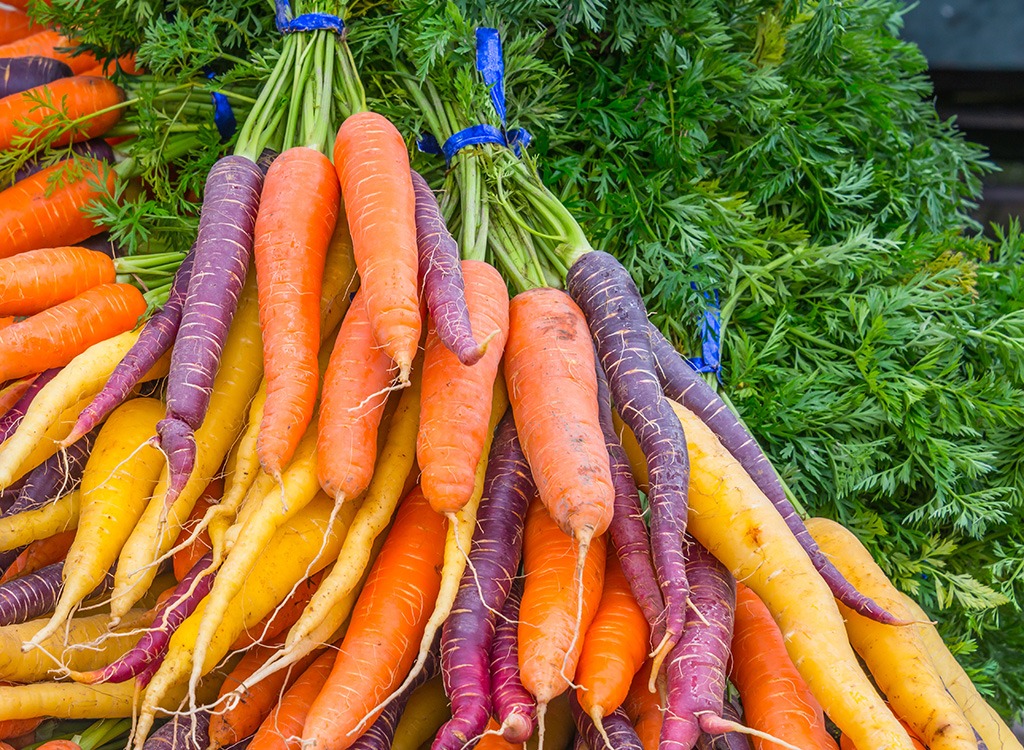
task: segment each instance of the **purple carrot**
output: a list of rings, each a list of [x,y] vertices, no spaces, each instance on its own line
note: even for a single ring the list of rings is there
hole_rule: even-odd
[[[82,157],[90,157],[111,164],[114,160],[114,153],[112,147],[103,139],[98,137],[70,145],[70,152]],[[23,165],[15,174],[12,182],[16,183],[44,169],[48,164],[37,159],[31,159]]]
[[[142,750],[206,750],[209,744],[210,711],[201,709],[187,713],[175,714],[172,719],[167,722],[146,739]]]
[[[521,579],[517,579],[509,593],[497,624],[490,652],[490,689],[494,716],[500,724],[503,738],[510,743],[524,743],[533,735],[537,722],[535,698],[524,688],[520,679],[518,644],[518,621],[523,587]]]
[[[120,257],[125,254],[120,246],[115,243],[109,232],[102,232],[78,243],[78,246],[104,253],[107,257],[115,258]]]
[[[0,573],[6,572],[7,569],[27,547],[23,546],[0,552]]]
[[[220,159],[209,172],[194,253],[194,265],[183,306],[182,317],[172,353],[167,388],[167,416],[156,425],[160,446],[167,458],[169,479],[165,502],[168,507],[175,501],[188,480],[194,467],[196,451],[194,432],[204,421],[226,337],[235,313],[252,255],[255,222],[263,181],[263,174],[255,163],[243,156],[231,155]]]
[[[753,436],[707,382],[689,366],[655,326],[648,323],[647,328],[660,379],[666,395],[691,411],[707,425],[733,457],[739,462],[778,511],[836,598],[861,615],[886,624],[902,625],[907,623],[893,616],[870,598],[860,593],[831,562],[810,535],[795,508],[786,496],[779,476]]]
[[[735,610],[736,586],[730,572],[696,541],[689,539],[686,549],[688,574],[690,583],[689,606],[684,633],[669,657],[667,668],[667,706],[659,744],[660,750],[691,750],[696,744],[700,733],[720,734],[740,727],[722,717],[728,661],[732,639]]]
[[[575,690],[569,690],[569,700],[571,712],[579,736],[589,749],[600,750],[606,748],[617,750],[644,750],[638,734],[629,718],[621,707],[604,717],[602,721],[604,732],[601,731],[580,704]]]
[[[567,290],[585,314],[619,414],[635,435],[648,463],[649,475],[650,538],[653,561],[664,602],[664,635],[655,651],[652,680],[656,678],[662,662],[678,640],[684,627],[687,595],[687,582],[683,543],[686,526],[689,478],[689,461],[685,437],[680,422],[662,391],[646,331],[647,317],[639,292],[625,268],[609,253],[593,251],[582,255],[571,267],[567,276]]]
[[[167,651],[171,637],[183,621],[194,612],[200,601],[209,593],[215,578],[213,573],[199,577],[210,565],[213,558],[210,552],[197,561],[167,599],[159,606],[151,626],[134,647],[118,659],[103,669],[76,675],[75,680],[92,684],[108,682],[117,683],[137,677],[137,684],[144,687],[155,673]]]
[[[280,154],[276,150],[269,148],[264,148],[256,162],[257,167],[259,168],[263,176],[265,177],[271,165]]]
[[[437,676],[440,670],[440,660],[436,643],[430,651],[423,667],[410,684],[384,707],[383,711],[364,733],[350,746],[349,750],[390,750],[399,721],[413,692],[427,682]]]
[[[59,561],[33,572],[0,584],[0,626],[23,623],[50,613],[54,610],[62,588],[64,561]],[[104,594],[113,587],[113,571],[108,571],[100,585],[90,594],[89,598]]]
[[[53,379],[61,368],[52,368],[39,374],[28,388],[7,412],[0,416],[0,443],[6,440],[14,433],[35,397],[44,386]]]
[[[166,305],[144,324],[137,340],[114,369],[106,384],[82,412],[65,442],[70,443],[91,430],[128,397],[137,384],[172,345],[181,321],[182,307],[192,271],[194,253],[190,252],[183,260],[176,273]]]
[[[752,744],[748,735],[744,733],[731,731],[720,734],[712,735],[702,731],[697,743],[698,750],[753,750]],[[736,707],[732,702],[728,700],[724,702],[722,717],[727,720],[733,722],[737,725],[741,725],[742,719]]]
[[[36,509],[76,489],[81,481],[85,466],[92,449],[98,430],[93,430],[65,449],[59,451],[45,461],[28,475],[19,495],[6,514],[8,516]]]
[[[532,475],[518,439],[512,414],[510,409],[498,424],[488,460],[483,496],[477,515],[477,524],[466,568],[450,614],[442,629],[441,650],[444,686],[452,706],[452,718],[438,731],[431,750],[458,750],[485,730],[491,714],[491,690],[488,664],[497,616],[504,605],[520,562],[526,512],[535,490]]]
[[[609,531],[614,548],[633,594],[651,627],[651,646],[658,646],[665,634],[664,603],[652,560],[647,526],[643,520],[639,494],[634,481],[628,459],[614,428],[608,383],[602,367],[597,364],[599,417],[609,455],[612,479],[615,490],[615,508]]]
[[[72,76],[73,72],[68,65],[58,60],[39,56],[27,56],[23,57],[0,58],[0,98],[23,92],[35,87],[44,85],[59,79]]]
[[[486,342],[478,344],[473,336],[466,300],[458,245],[446,226],[433,193],[425,179],[413,170],[412,177],[415,196],[415,217],[419,263],[419,272],[427,308],[442,343],[457,356],[461,363],[468,366],[477,362],[486,351]]]
[[[22,477],[7,487],[0,491],[0,518],[6,515],[16,499],[25,483],[25,477]]]

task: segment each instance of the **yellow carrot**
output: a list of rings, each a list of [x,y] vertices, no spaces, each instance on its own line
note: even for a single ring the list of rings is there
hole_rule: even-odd
[[[79,517],[80,501],[79,491],[76,490],[37,509],[0,519],[0,551],[14,549],[77,527]]]

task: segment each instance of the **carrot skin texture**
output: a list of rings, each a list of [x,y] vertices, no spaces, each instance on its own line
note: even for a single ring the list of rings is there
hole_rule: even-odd
[[[0,261],[0,315],[29,316],[69,300],[91,288],[100,284],[116,282],[116,274],[113,262],[108,256],[98,252],[72,246],[30,251]]]
[[[610,746],[616,750],[644,750],[643,746],[637,732],[623,709],[618,708],[603,718],[603,727],[608,736],[607,743],[592,719],[580,704],[576,691],[571,691],[569,695],[570,706],[578,734],[589,749],[594,750]]]
[[[250,750],[300,750],[300,738],[309,707],[326,682],[333,667],[336,651],[332,646],[315,659],[284,694],[281,700],[256,732],[250,745]]]
[[[337,220],[340,192],[336,172],[329,159],[314,149],[296,146],[279,155],[269,167],[263,187],[255,227],[254,250],[267,396],[256,449],[264,470],[277,478],[292,456],[312,417],[319,385],[317,355],[320,345],[320,299],[326,254]],[[295,186],[302,185],[304,195],[295,201]]]
[[[194,251],[194,264],[172,353],[167,390],[167,416],[157,427],[161,447],[167,456],[170,479],[165,504],[169,507],[182,491],[194,467],[196,449],[194,431],[200,427],[205,417],[224,345],[242,290],[252,254],[253,236],[263,176],[257,165],[246,158],[232,155],[221,158],[211,169],[206,184],[203,206]]]
[[[419,275],[427,308],[442,343],[465,366],[474,365],[484,354],[486,347],[480,345],[474,337],[466,301],[465,286],[457,243],[446,226],[433,192],[426,181],[419,173],[411,171],[415,200],[415,219],[419,265]]]
[[[391,750],[397,727],[411,696],[417,689],[431,680],[440,672],[440,658],[435,648],[428,656],[423,668],[409,685],[384,708],[380,715],[360,737],[353,744],[349,750]]]
[[[491,696],[497,691],[489,684],[489,656],[494,639],[497,614],[505,605],[520,563],[526,512],[535,490],[530,472],[516,434],[514,420],[509,410],[497,426],[487,466],[483,496],[477,516],[477,526],[465,571],[451,613],[443,626],[441,644],[441,660],[443,681],[452,706],[452,719],[441,728],[432,745],[433,750],[457,750],[484,731],[491,714]]]
[[[752,750],[751,738],[747,735],[740,732],[727,732],[719,734],[710,734],[706,732],[702,732],[698,739],[697,746],[698,750]],[[742,718],[734,705],[727,700],[723,707],[722,718],[743,725]]]
[[[47,84],[60,78],[70,77],[72,73],[71,68],[61,61],[50,58],[38,56],[0,58],[0,97],[5,97]]]
[[[372,112],[361,112],[348,117],[339,128],[334,147],[334,163],[338,173],[364,298],[375,340],[399,368],[399,382],[406,385],[420,338],[422,321],[418,295],[418,260],[415,219],[415,200],[407,149],[400,133],[385,117]]]
[[[634,678],[630,686],[623,708],[632,722],[645,750],[658,750],[663,717],[659,692],[650,692],[649,687],[652,663],[649,659]]]
[[[0,331],[0,382],[64,365],[93,345],[133,328],[146,309],[146,302],[137,288],[126,284],[103,284],[92,288],[68,301],[50,308],[21,322]]]
[[[23,9],[13,8],[0,10],[0,44],[5,45],[17,41],[40,31],[41,27],[34,24],[32,20]]]
[[[80,484],[86,463],[94,445],[98,430],[84,436],[65,450],[53,455],[28,475],[18,497],[4,516],[7,516],[38,509],[62,495],[75,490]]]
[[[0,46],[0,58],[31,56],[43,56],[62,61],[67,64],[76,76],[97,66],[98,62],[91,53],[72,54],[58,51],[57,48],[77,47],[74,41],[50,29],[42,29],[33,34]]]
[[[78,530],[69,530],[44,539],[40,539],[26,546],[24,550],[11,564],[0,578],[0,585],[17,578],[40,570],[46,566],[65,560]]]
[[[82,120],[82,124],[72,130],[58,135],[51,142],[55,148],[102,135],[120,119],[122,109],[114,107],[124,101],[125,95],[121,88],[106,78],[90,76],[74,76],[58,79],[0,99],[0,150],[26,146],[34,149],[61,126],[47,123],[46,119],[60,112],[74,120]],[[27,135],[18,126],[19,121],[32,123],[31,135]],[[47,102],[40,107],[39,100]]]
[[[60,561],[0,585],[0,626],[24,623],[52,612],[61,593],[62,585],[64,562]],[[112,572],[107,572],[99,586],[86,598],[92,598],[106,593],[112,588],[113,582]]]
[[[114,153],[112,147],[100,137],[74,143],[70,147],[70,151],[74,153],[76,158],[89,158],[112,165],[115,160]],[[20,167],[13,177],[12,185],[40,171],[46,167],[42,160],[37,158],[32,158]],[[120,252],[115,253],[112,243],[108,242],[106,247],[101,246],[90,237],[76,244],[82,247],[104,253],[110,257],[116,257]]]
[[[199,709],[185,714],[176,714],[152,734],[148,738],[143,746],[143,750],[206,750],[208,744],[210,717],[209,710]]]
[[[60,368],[51,368],[38,375],[29,387],[12,407],[0,417],[0,444],[12,435],[13,435],[36,395],[58,372]]]
[[[519,668],[519,651],[518,630],[523,588],[522,579],[516,579],[506,599],[496,626],[489,653],[490,673],[490,695],[493,706],[493,715],[499,720],[502,739],[512,743],[524,743],[532,736],[537,725],[536,701],[523,685]]]

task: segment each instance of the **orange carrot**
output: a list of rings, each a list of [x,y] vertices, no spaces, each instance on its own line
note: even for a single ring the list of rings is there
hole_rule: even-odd
[[[82,210],[89,202],[108,196],[113,193],[115,176],[113,170],[103,163],[92,159],[79,158],[71,162],[61,162],[26,178],[0,193],[0,257],[7,257],[29,250],[75,244],[94,235],[101,230]]]
[[[142,294],[135,287],[125,284],[103,284],[89,290],[69,301],[53,307],[14,325],[0,331],[0,381],[21,377],[55,367],[65,365],[92,345],[133,328],[147,306]]]
[[[627,697],[632,679],[645,662],[650,631],[648,623],[631,591],[628,581],[614,551],[609,551],[606,566],[603,592],[593,621],[586,632],[576,673],[577,697],[581,706],[600,728],[602,718],[616,710]]]
[[[19,577],[27,575],[56,562],[64,560],[76,535],[76,530],[69,530],[31,543],[15,559],[0,578],[0,584]]]
[[[323,576],[323,570],[299,583],[285,600],[256,625],[242,632],[231,646],[231,650],[244,649],[257,642],[273,639],[282,634],[297,621],[303,610],[316,591]]]
[[[489,722],[485,733],[475,745],[475,750],[524,750],[526,743],[514,743],[510,742],[503,737],[501,733],[501,727],[492,717]]]
[[[35,380],[35,375],[15,381],[3,388],[0,392],[0,416],[7,412],[10,408],[14,406],[30,387]],[[0,330],[1,330],[13,324],[15,320],[12,316],[7,318],[0,318]]]
[[[352,499],[367,488],[373,473],[377,450],[377,435],[387,398],[387,388],[392,379],[393,371],[391,360],[375,343],[363,299],[365,284],[357,292],[343,321],[325,374],[318,426],[317,456],[319,481],[324,491],[336,499]]]
[[[385,117],[372,112],[361,112],[348,117],[339,129],[334,146],[334,162],[338,173],[362,289],[375,340],[398,367],[400,384],[407,385],[421,330],[421,313],[418,298],[418,258],[415,222],[415,201],[407,149],[401,134]]]
[[[319,750],[346,750],[358,737],[355,729],[369,714],[368,726],[381,712],[372,710],[402,682],[412,665],[429,616],[440,588],[446,532],[446,521],[433,511],[417,486],[404,500],[357,601],[331,675],[310,709],[303,732],[303,740]]]
[[[52,739],[38,746],[36,750],[81,750],[81,746],[77,743],[71,740],[65,739]]]
[[[196,503],[188,519],[183,526],[174,544],[176,548],[190,537],[195,527],[200,523],[208,509],[219,502],[224,490],[223,479],[215,478],[205,488]],[[205,529],[192,543],[176,552],[173,556],[173,571],[176,580],[181,581],[198,561],[213,548],[209,534]]]
[[[6,45],[41,31],[41,27],[34,25],[30,17],[21,10],[10,8],[2,8],[0,12],[0,45]]]
[[[137,65],[134,53],[129,53],[114,60],[102,63],[81,73],[81,75],[110,77],[118,71],[128,75],[134,75],[142,72]]]
[[[249,750],[301,750],[301,735],[310,706],[325,684],[334,665],[337,652],[333,646],[323,653],[304,671],[287,691],[278,704],[260,726],[249,745]]]
[[[597,610],[603,588],[606,557],[606,544],[604,535],[594,538],[586,555],[581,577],[577,575],[577,551],[573,540],[562,531],[536,497],[527,512],[523,554],[525,583],[519,618],[519,661],[522,685],[538,700],[538,724],[543,725],[547,703],[568,689],[575,673],[583,644],[580,634],[589,627]]]
[[[0,99],[0,150],[7,150],[14,146],[27,147],[41,143],[49,136],[56,133],[56,137],[48,144],[57,147],[102,135],[120,119],[121,110],[118,106],[125,98],[123,90],[105,77],[74,76],[57,80]],[[57,133],[65,125],[52,120],[57,113],[76,122],[75,128]]]
[[[5,740],[20,737],[34,731],[43,722],[43,717],[38,718],[2,720],[0,723],[0,739]]]
[[[74,42],[52,30],[44,30],[0,46],[0,58],[12,57],[35,56],[47,57],[59,60],[67,64],[76,75],[84,72],[98,65],[96,58],[87,52],[75,55],[58,49],[74,47]]]
[[[752,590],[738,582],[732,650],[732,669],[730,678],[739,691],[747,725],[805,750],[836,750],[836,744],[825,728],[823,711],[789,657],[781,632],[768,609]],[[775,744],[754,735],[752,739],[755,750],[775,750]]]
[[[466,300],[474,339],[480,341],[493,336],[483,357],[471,366],[464,365],[442,342],[433,323],[428,331],[424,359],[421,399],[420,424],[417,439],[417,459],[422,473],[420,481],[424,493],[434,510],[440,513],[453,513],[462,509],[472,496],[476,480],[477,468],[489,430],[491,397],[508,330],[508,292],[504,281],[493,267],[483,261],[463,260],[462,265]]]
[[[113,260],[104,253],[80,247],[66,246],[24,252],[9,258],[0,259],[0,315],[29,316],[70,299],[99,284],[112,283],[117,279]]]
[[[297,147],[286,150],[271,163],[261,194],[254,235],[254,250],[267,396],[258,436],[257,451],[262,469],[279,481],[282,468],[290,461],[312,418],[319,384],[317,356],[320,345],[320,297],[327,249],[335,228],[340,200],[338,181],[334,167],[328,158],[312,148]]]
[[[0,329],[5,328],[13,324],[16,320],[15,316],[2,316],[0,319]]]
[[[631,683],[627,697],[623,704],[624,709],[634,725],[644,750],[657,750],[659,746],[663,714],[658,692],[649,691],[650,675],[652,663],[649,659],[636,675]]]

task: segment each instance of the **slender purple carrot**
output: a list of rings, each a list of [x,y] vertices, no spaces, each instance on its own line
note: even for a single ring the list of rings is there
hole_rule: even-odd
[[[713,735],[702,732],[697,743],[698,750],[753,750],[751,741],[748,735],[740,732],[729,732]],[[724,704],[722,717],[738,725],[742,724],[742,718],[734,703],[727,700]]]
[[[661,663],[679,640],[685,621],[687,582],[683,542],[686,527],[689,477],[689,461],[683,429],[661,388],[646,332],[647,316],[639,292],[625,268],[609,253],[593,251],[582,255],[571,267],[567,276],[567,290],[585,314],[619,414],[635,435],[647,460],[649,472],[650,539],[653,561],[664,603],[664,636],[655,650],[652,680],[656,679]]]
[[[196,448],[194,434],[205,417],[225,340],[234,314],[252,256],[253,236],[263,178],[259,166],[245,157],[230,155],[220,159],[209,172],[194,253],[194,264],[177,336],[172,353],[167,389],[167,417],[157,424],[159,443],[167,458],[169,480],[165,501],[168,508],[177,498],[194,469]]]
[[[134,647],[118,659],[103,669],[79,674],[74,677],[78,681],[93,684],[107,682],[118,683],[136,677],[139,686],[145,686],[156,671],[168,648],[172,635],[184,620],[194,612],[199,603],[209,592],[216,576],[212,573],[199,577],[212,563],[212,553],[208,553],[197,562],[177,585],[172,593],[158,608],[151,626]]]
[[[696,744],[700,733],[721,734],[738,726],[722,718],[728,664],[735,612],[735,582],[727,569],[695,540],[689,539],[686,550],[688,575],[690,581],[689,608],[684,633],[669,657],[667,668],[667,704],[659,746],[661,750],[691,750]]]
[[[441,652],[443,681],[452,706],[452,718],[441,727],[432,743],[432,750],[458,750],[485,730],[491,714],[489,660],[497,616],[504,606],[520,563],[526,511],[535,490],[531,472],[517,437],[514,420],[510,409],[499,422],[489,456],[483,493],[467,566],[449,616],[442,629]]]
[[[188,713],[175,714],[174,717],[149,736],[143,746],[143,750],[205,750],[209,744],[209,732],[210,714],[208,710],[199,709]]]
[[[631,721],[621,707],[604,717],[602,721],[605,734],[603,735],[594,722],[579,703],[575,690],[569,690],[570,710],[579,735],[588,748],[599,750],[610,748],[617,750],[643,750],[643,745]]]
[[[29,89],[50,83],[61,78],[69,77],[73,74],[71,68],[66,64],[58,60],[39,56],[27,56],[11,58],[0,58],[0,98],[23,92]]]
[[[264,177],[265,177],[271,165],[280,154],[276,150],[269,148],[264,148],[256,162],[257,167],[259,168]]]
[[[28,388],[7,412],[0,416],[0,443],[6,440],[14,433],[35,397],[44,386],[54,378],[61,368],[52,368],[39,374]]]
[[[633,594],[651,627],[651,644],[656,647],[665,635],[665,606],[652,561],[648,530],[643,518],[639,495],[625,451],[614,429],[608,383],[602,367],[598,364],[596,368],[598,380],[599,417],[610,459],[611,474],[615,491],[615,505],[613,518],[609,530],[614,547]]]
[[[496,627],[490,653],[490,688],[494,716],[500,724],[503,738],[512,743],[526,742],[533,734],[537,722],[535,698],[524,688],[520,679],[518,644],[518,621],[523,587],[521,578],[516,580],[506,600]]]
[[[162,309],[150,318],[144,325],[137,340],[114,369],[103,388],[81,413],[65,443],[70,443],[91,430],[124,401],[139,382],[173,343],[181,321],[182,307],[192,271],[194,254],[190,252],[182,262],[175,276],[167,301]]]
[[[352,745],[349,750],[390,750],[398,723],[413,692],[438,674],[440,670],[440,660],[436,643],[430,651],[422,669],[407,687],[385,706],[378,718],[370,726]]]
[[[753,436],[707,382],[689,366],[655,326],[648,323],[647,328],[661,383],[667,396],[695,413],[715,434],[723,445],[743,467],[776,508],[836,598],[860,614],[882,623],[898,625],[907,624],[892,615],[871,599],[857,591],[819,548],[794,507],[787,498],[778,475]]]
[[[108,163],[114,162],[114,151],[103,138],[95,138],[70,145],[70,151],[78,156],[89,157]],[[12,182],[16,183],[44,169],[48,164],[37,159],[32,159],[25,163],[15,174]]]
[[[52,613],[62,589],[64,561],[59,561],[26,575],[8,581],[0,585],[0,626],[22,623]],[[113,587],[113,572],[109,570],[100,585],[90,594],[89,598],[107,593]]]
[[[435,324],[439,338],[449,350],[453,352],[463,365],[472,365],[480,359],[486,350],[486,342],[478,344],[473,336],[467,307],[458,245],[446,226],[434,195],[425,179],[413,170],[412,177],[415,196],[415,216],[419,262],[419,274],[428,311]]]
[[[36,509],[76,489],[81,481],[86,462],[91,452],[98,430],[96,428],[65,449],[60,450],[29,473],[16,501],[12,505],[6,515],[10,516]]]

